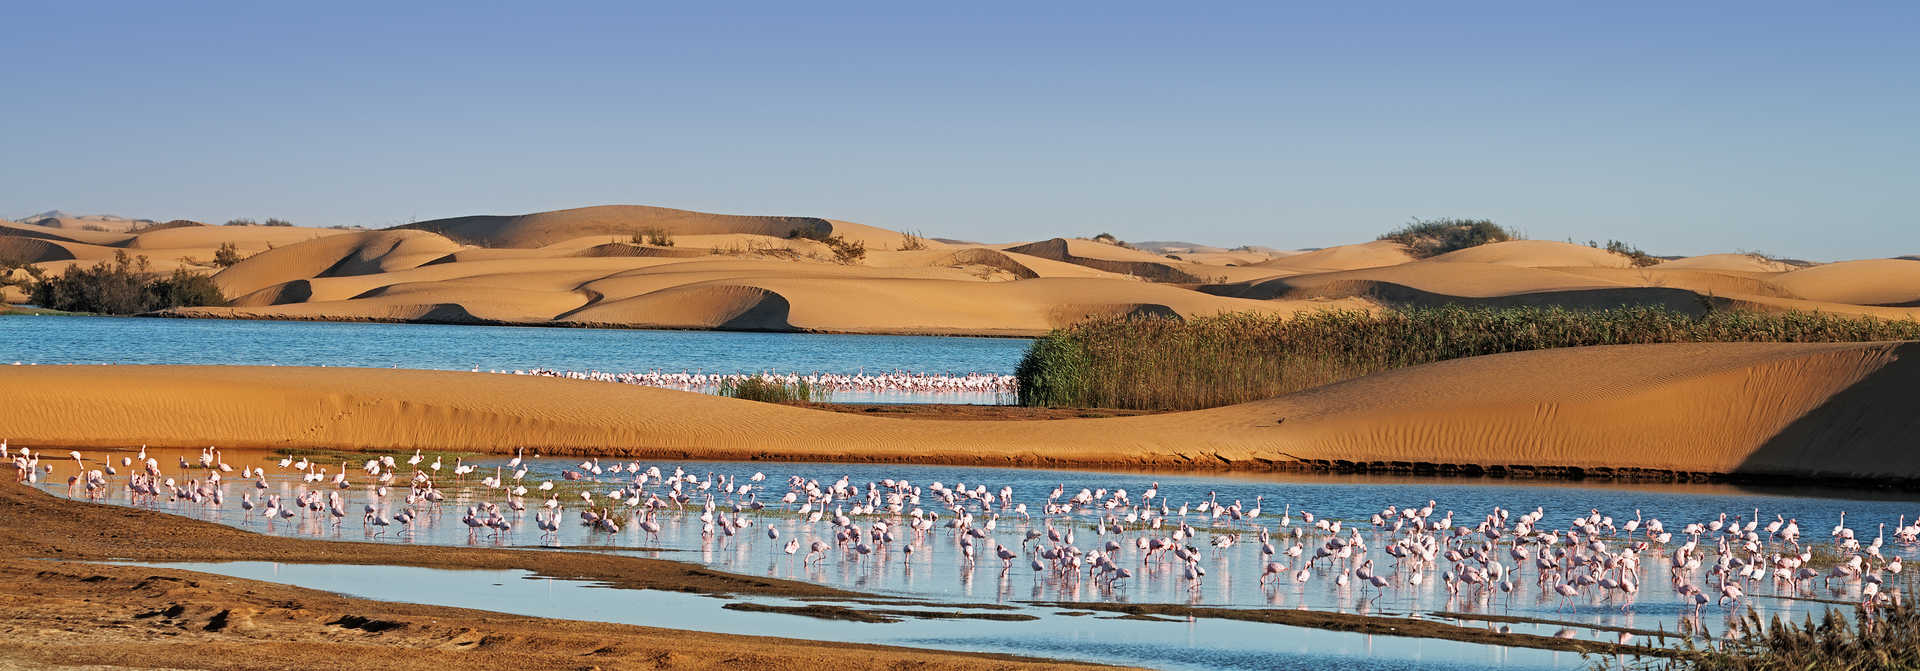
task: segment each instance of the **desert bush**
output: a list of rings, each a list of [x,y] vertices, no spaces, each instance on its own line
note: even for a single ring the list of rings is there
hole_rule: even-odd
[[[903,240],[898,249],[900,251],[910,251],[925,250],[927,246],[925,238],[916,232],[902,232]]]
[[[213,258],[213,263],[217,266],[223,268],[230,267],[238,263],[242,260],[236,245],[231,242],[223,242],[216,251]]]
[[[273,218],[268,218],[260,225],[270,227],[291,227],[294,225],[291,222],[283,219]]]
[[[1681,342],[1853,342],[1920,339],[1920,321],[1896,321],[1815,313],[1718,311],[1699,316],[1657,308],[1623,308],[1595,311],[1574,311],[1557,308],[1473,308],[1451,306],[1378,312],[1324,311],[1289,317],[1234,313],[1193,319],[1129,317],[1088,320],[1033,341],[1017,368],[1020,400],[1024,405],[1176,410],[1197,409],[1263,399],[1396,368],[1480,355],[1576,346]]]
[[[1605,250],[1629,258],[1636,267],[1644,267],[1658,264],[1661,260],[1646,253],[1641,249],[1618,240],[1609,240],[1604,247]],[[1599,245],[1590,242],[1589,246],[1599,247]]]
[[[237,218],[229,220],[222,225],[227,226],[254,226],[258,224],[255,220],[248,218]]]
[[[672,247],[675,243],[672,234],[667,230],[663,228],[650,228],[642,231],[641,239],[645,244],[663,247]]]
[[[1461,219],[1446,218],[1429,220],[1416,219],[1404,226],[1380,236],[1379,240],[1392,240],[1405,245],[1414,257],[1423,258],[1481,245],[1520,239],[1518,234],[1489,220]]]
[[[719,395],[740,399],[772,403],[815,402],[826,402],[829,398],[829,392],[805,381],[788,382],[784,379],[767,375],[754,375],[739,379],[731,378],[724,379],[717,390]]]
[[[135,314],[173,307],[187,307],[223,304],[225,299],[209,277],[177,269],[169,275],[160,275],[149,271],[146,256],[130,257],[122,250],[116,252],[115,258],[89,267],[74,266],[61,274],[41,277],[32,285],[33,302],[42,307],[63,311],[111,314]]]
[[[850,241],[836,234],[827,237],[823,242],[827,245],[834,255],[836,261],[845,264],[849,264],[857,262],[864,258],[867,252],[864,241]]]

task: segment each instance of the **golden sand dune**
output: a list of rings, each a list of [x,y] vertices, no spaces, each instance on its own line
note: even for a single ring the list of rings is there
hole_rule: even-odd
[[[214,249],[223,244],[232,244],[243,253],[252,253],[274,247],[291,245],[323,237],[350,233],[346,230],[295,227],[237,226],[191,226],[159,229],[137,233],[120,245],[130,250],[153,250]]]
[[[1920,418],[1920,344],[1739,344],[1595,347],[1479,357],[1393,371],[1267,401],[1199,411],[1116,418],[1043,421],[967,421],[884,418],[797,408],[617,384],[478,373],[335,368],[20,366],[0,368],[0,384],[37,390],[0,408],[0,418],[14,444],[44,448],[147,445],[177,447],[327,447],[374,450],[467,449],[502,452],[522,445],[548,453],[598,453],[660,458],[789,459],[1051,465],[1117,465],[1252,468],[1347,464],[1390,468],[1439,463],[1486,468],[1611,468],[1785,476],[1911,478],[1920,473],[1920,453],[1910,449]]]
[[[601,206],[514,216],[460,217],[376,232],[282,227],[152,226],[128,233],[0,223],[0,261],[33,263],[54,274],[126,253],[146,257],[150,270],[213,273],[230,305],[176,311],[189,316],[334,320],[420,320],[911,333],[1033,334],[1091,314],[1199,315],[1225,310],[1290,311],[1328,307],[1372,308],[1380,304],[1599,307],[1651,305],[1696,312],[1712,307],[1815,311],[1896,318],[1920,317],[1920,262],[1906,259],[1855,261],[1801,268],[1740,254],[1706,255],[1639,268],[1617,253],[1564,243],[1526,240],[1484,245],[1416,261],[1399,242],[1378,241],[1291,253],[1180,246],[1182,258],[1085,239],[1057,238],[1015,245],[987,245],[914,238],[897,231],[824,218],[732,216],[641,206]],[[840,254],[819,239],[831,235],[865,244],[865,256]],[[246,260],[222,271],[212,261],[217,250],[230,243]],[[646,232],[662,230],[669,239],[647,240]]]
[[[1397,302],[1425,303],[1464,302],[1539,293],[1615,290],[1628,288],[1619,282],[1558,270],[1499,264],[1489,264],[1416,262],[1396,265],[1337,272],[1291,275],[1253,282],[1216,286],[1208,290],[1225,295],[1264,299],[1336,298],[1366,296]]]
[[[1005,251],[1085,266],[1103,271],[1162,282],[1199,282],[1203,279],[1181,268],[1179,262],[1158,255],[1095,241],[1078,239],[1054,238],[1047,240],[1004,247]]]
[[[907,241],[907,236],[901,232],[868,225],[830,219],[826,221],[832,226],[831,234],[840,236],[848,240],[862,242],[871,250],[901,250]],[[928,249],[936,249],[949,246],[949,244],[921,236],[919,244]]]
[[[1783,274],[1773,281],[1800,297],[1816,301],[1876,306],[1920,307],[1920,261],[1901,259],[1876,259],[1844,262],[1815,266]]]
[[[460,249],[458,245],[437,234],[407,230],[355,232],[321,238],[260,253],[218,273],[214,278],[226,296],[239,297],[280,283],[311,278],[369,274],[417,267]]]
[[[123,233],[99,232],[74,229],[62,229],[17,222],[0,222],[0,235],[18,236],[101,245],[109,245],[123,241],[130,236]]]
[[[674,235],[745,233],[785,238],[797,230],[814,235],[824,236],[833,233],[834,224],[824,219],[808,217],[735,216],[637,205],[607,205],[510,216],[480,215],[419,222],[399,227],[438,233],[458,242],[489,247],[538,247],[564,240],[596,235],[624,238],[662,229]]]
[[[905,252],[873,252],[874,265],[845,265],[792,255],[700,253],[693,257],[597,254],[622,242],[575,250],[571,243],[534,249],[488,250],[461,248],[435,234],[409,230],[345,234],[272,250],[238,264],[214,278],[234,297],[230,307],[175,310],[185,316],[305,319],[454,321],[585,324],[611,326],[899,333],[950,333],[1034,335],[1091,315],[1129,314],[1202,315],[1230,311],[1288,312],[1326,307],[1370,307],[1368,301],[1254,301],[1210,295],[1179,287],[1144,282],[1078,266],[979,247],[953,247]],[[689,248],[642,248],[665,252]]]
[[[77,258],[75,247],[85,248],[94,246],[43,238],[0,235],[0,258],[19,263],[43,263],[51,261],[69,260]]]
[[[1657,264],[1660,268],[1771,273],[1795,270],[1795,266],[1752,254],[1725,253],[1704,255],[1670,260]]]
[[[1537,240],[1515,240],[1471,247],[1432,257],[1429,261],[1508,265],[1526,267],[1583,267],[1626,268],[1632,266],[1632,261],[1625,256],[1601,249],[1560,242]]]
[[[1383,240],[1359,244],[1337,246],[1275,258],[1254,265],[1286,273],[1317,273],[1397,265],[1414,261],[1405,246],[1396,242]]]

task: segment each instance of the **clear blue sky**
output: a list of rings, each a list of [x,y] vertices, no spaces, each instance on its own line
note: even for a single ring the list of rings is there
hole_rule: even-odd
[[[869,6],[779,3],[704,14],[619,3],[535,12],[525,3],[465,3],[424,9],[405,3],[13,3],[1,5],[0,216],[50,209],[198,220],[277,216],[312,225],[391,223],[477,213],[516,213],[606,203],[651,204],[719,212],[824,216],[948,237],[998,241],[1108,231],[1125,238],[1304,247],[1363,241],[1412,217],[1486,216],[1540,239],[1620,238],[1662,255],[1750,249],[1823,260],[1920,252],[1920,4],[1737,3],[1687,8],[1665,3],[1365,4],[1366,8],[1100,3],[887,3]]]

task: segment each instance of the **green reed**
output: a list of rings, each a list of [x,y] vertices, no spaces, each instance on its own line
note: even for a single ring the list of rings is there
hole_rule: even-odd
[[[1802,622],[1793,622],[1776,615],[1766,620],[1750,608],[1744,616],[1729,624],[1742,635],[1703,640],[1688,639],[1673,658],[1644,660],[1623,666],[1615,659],[1592,659],[1592,669],[1627,667],[1639,671],[1669,670],[1728,671],[1859,671],[1897,669],[1920,669],[1920,614],[1911,605],[1882,605],[1870,618],[1860,611],[1850,618],[1837,609],[1830,609],[1817,621],[1810,615]]]
[[[1053,332],[1033,342],[1017,369],[1023,405],[1168,410],[1197,409],[1263,399],[1397,368],[1479,355],[1578,346],[1687,342],[1855,342],[1920,339],[1920,323],[1818,313],[1717,311],[1698,316],[1652,306],[1588,311],[1532,307],[1486,308],[1449,306],[1382,311],[1323,311],[1285,317],[1240,313],[1190,319],[1131,317],[1095,319]]]
[[[740,399],[772,403],[795,403],[826,402],[830,400],[830,392],[826,389],[803,380],[791,382],[765,375],[754,375],[737,379],[729,378],[722,381],[718,388],[719,395]]]

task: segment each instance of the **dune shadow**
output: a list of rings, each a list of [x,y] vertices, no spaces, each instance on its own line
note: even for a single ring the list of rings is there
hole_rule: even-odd
[[[1733,474],[1776,484],[1812,485],[1851,482],[1882,487],[1908,489],[1920,488],[1920,342],[1899,344],[1892,360],[1791,423],[1747,456]]]
[[[1252,284],[1207,285],[1197,288],[1202,292],[1216,295],[1261,300],[1292,300],[1366,298],[1389,304],[1417,307],[1438,307],[1451,305],[1494,308],[1519,307],[1558,307],[1583,310],[1628,307],[1662,307],[1672,311],[1696,315],[1705,313],[1710,305],[1723,302],[1689,290],[1667,287],[1625,287],[1532,292],[1483,297],[1466,297],[1424,290],[1398,283],[1372,280],[1352,280],[1297,286],[1288,278],[1277,278]]]

